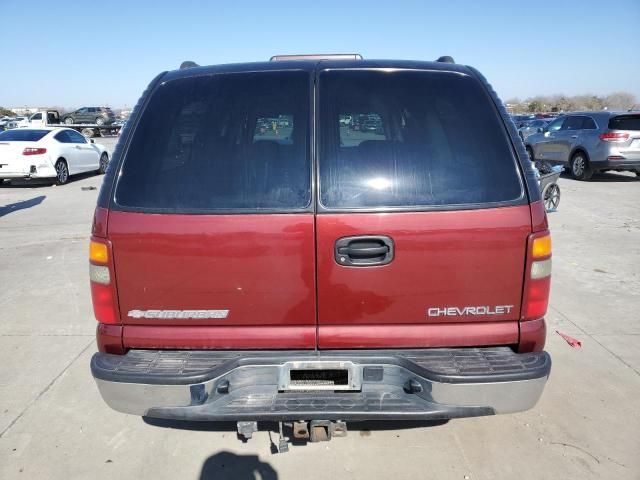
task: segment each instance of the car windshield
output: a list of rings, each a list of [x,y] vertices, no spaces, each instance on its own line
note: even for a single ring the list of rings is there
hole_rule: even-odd
[[[0,133],[0,142],[13,141],[28,141],[30,142],[39,140],[50,132],[47,130],[36,130],[16,129],[14,130],[10,130]]]

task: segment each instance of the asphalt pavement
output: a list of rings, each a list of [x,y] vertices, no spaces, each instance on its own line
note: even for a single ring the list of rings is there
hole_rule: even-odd
[[[29,183],[0,187],[0,479],[63,479],[255,479],[331,478],[402,479],[640,479],[640,276],[640,179],[630,174],[605,173],[587,183],[561,178],[562,197],[559,210],[549,215],[554,244],[552,296],[548,319],[547,349],[555,362],[543,397],[534,409],[520,414],[455,420],[437,423],[399,422],[349,424],[349,436],[322,443],[292,446],[287,454],[272,454],[272,442],[277,442],[276,425],[267,424],[245,444],[236,439],[235,424],[150,421],[114,412],[102,402],[89,370],[89,359],[96,348],[88,279],[87,253],[91,220],[102,176],[80,176],[64,187]],[[572,348],[556,331],[580,339],[582,348]],[[96,139],[112,148],[115,139]]]

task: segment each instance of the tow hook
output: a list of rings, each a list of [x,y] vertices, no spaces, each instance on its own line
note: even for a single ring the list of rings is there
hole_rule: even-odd
[[[300,420],[285,424],[292,428],[292,438],[299,440],[306,440],[312,443],[326,441],[330,441],[332,438],[347,437],[347,427],[346,422],[339,420],[335,421],[327,420]],[[258,431],[257,421],[237,421],[237,432],[239,437],[245,441],[251,439],[254,432]],[[288,441],[284,434],[284,422],[279,422],[279,435],[277,447],[278,453],[285,453],[289,451],[289,446]]]
[[[342,421],[318,420],[313,420],[309,422],[305,421],[298,421],[293,423],[293,437],[299,439],[305,439],[313,442],[328,441],[335,437],[345,437],[347,434],[347,429],[346,422]]]

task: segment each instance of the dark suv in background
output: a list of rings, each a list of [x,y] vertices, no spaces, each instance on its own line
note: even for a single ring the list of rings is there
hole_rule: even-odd
[[[116,121],[116,117],[112,110],[108,107],[83,107],[75,111],[64,115],[63,120],[64,124],[94,124],[101,125],[110,124]]]
[[[640,113],[599,111],[587,112],[574,112],[554,120],[536,133],[525,138],[526,149],[531,159],[566,165],[575,179],[588,181],[594,173],[607,170],[622,171],[630,171],[640,175]]]
[[[510,118],[486,79],[473,68],[448,62],[377,61],[315,58],[189,68],[160,73],[142,96],[123,132],[101,189],[90,242],[90,276],[99,350],[90,365],[103,399],[115,410],[168,419],[237,421],[240,434],[250,437],[258,421],[290,422],[294,437],[319,440],[346,433],[344,421],[441,419],[515,412],[531,408],[540,397],[550,371],[550,356],[543,351],[551,269],[551,244],[545,212],[532,166]],[[344,118],[365,119],[364,132],[345,127]]]

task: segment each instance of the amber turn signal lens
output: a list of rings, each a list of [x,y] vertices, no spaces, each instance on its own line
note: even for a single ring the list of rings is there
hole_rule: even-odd
[[[551,255],[552,248],[551,241],[551,237],[548,235],[541,237],[533,239],[532,252],[533,258],[538,258],[547,257]]]
[[[91,241],[90,244],[90,252],[89,257],[91,262],[100,263],[108,263],[108,250],[107,245],[102,243]]]

